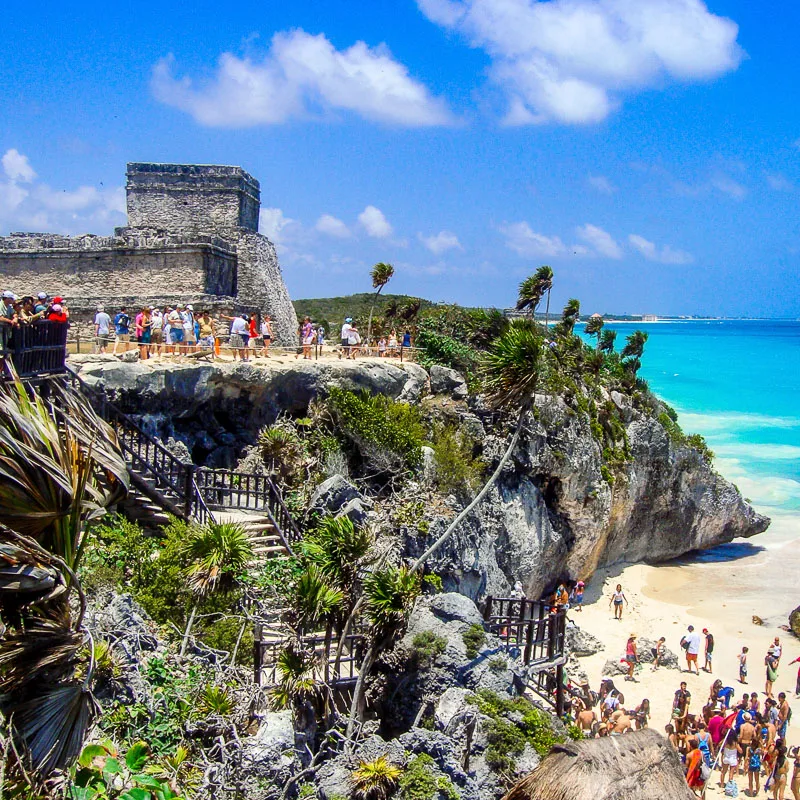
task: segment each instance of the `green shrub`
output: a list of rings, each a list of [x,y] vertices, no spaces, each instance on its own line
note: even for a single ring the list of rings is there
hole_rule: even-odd
[[[424,501],[420,500],[411,500],[396,507],[392,513],[392,520],[395,525],[415,528],[423,535],[427,534],[429,530],[429,522],[424,517],[426,506]]]
[[[521,755],[527,743],[541,756],[546,755],[561,739],[553,729],[551,720],[548,714],[535,707],[523,697],[505,698],[487,689],[482,689],[470,697],[470,701],[475,703],[481,712],[490,718],[487,732],[488,746],[486,752],[487,763],[498,771],[512,773],[515,766],[515,757]]]
[[[482,625],[474,623],[461,635],[466,648],[466,654],[468,658],[473,659],[479,654],[480,650],[487,641],[487,637],[484,629]]]
[[[615,477],[612,471],[606,464],[602,464],[600,468],[601,475],[603,479],[609,486],[613,486],[615,481]]]
[[[474,442],[454,425],[447,425],[439,423],[434,428],[432,439],[435,468],[435,484],[442,494],[457,494],[474,489],[482,481],[484,469],[483,463],[473,457]]]
[[[458,800],[460,795],[457,789],[449,777],[439,772],[433,759],[430,755],[424,753],[414,757],[410,760],[398,782],[398,787],[395,797],[399,800],[436,800],[440,798],[444,800]]]
[[[424,666],[435,662],[436,658],[445,651],[447,644],[447,640],[431,631],[423,631],[414,637],[412,643],[416,657],[419,663]]]
[[[370,395],[366,390],[357,394],[334,387],[329,391],[328,404],[335,419],[337,429],[343,437],[354,445],[367,466],[378,471],[394,473],[420,466],[422,459],[422,445],[425,439],[425,431],[417,409],[405,403],[396,402],[382,395]]]
[[[490,660],[488,665],[490,670],[497,673],[504,672],[508,667],[508,663],[505,657],[501,656],[496,656]]]
[[[693,434],[686,437],[686,444],[690,447],[698,451],[705,462],[711,464],[714,458],[714,453],[709,447],[704,437],[699,434]]]

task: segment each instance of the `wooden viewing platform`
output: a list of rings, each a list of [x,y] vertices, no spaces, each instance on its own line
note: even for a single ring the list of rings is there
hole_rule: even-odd
[[[28,380],[66,374],[67,370],[66,361],[68,324],[44,319],[12,327],[7,325],[3,335],[8,337],[5,352],[17,377]],[[13,377],[9,369],[4,369],[2,373],[3,378],[8,379]]]
[[[488,596],[484,604],[484,625],[487,630],[500,638],[507,650],[519,658],[528,667],[533,680],[527,684],[531,690],[554,707],[558,717],[564,713],[564,665],[566,661],[565,633],[566,629],[566,612],[562,609],[553,612],[551,605],[542,601],[523,598],[500,598]]]

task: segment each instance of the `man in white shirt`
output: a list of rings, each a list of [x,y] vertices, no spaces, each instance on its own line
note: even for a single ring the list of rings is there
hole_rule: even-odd
[[[98,306],[94,322],[95,326],[96,344],[96,349],[98,353],[105,353],[108,344],[111,338],[110,333],[111,323],[111,319],[102,306]]]
[[[347,317],[341,329],[341,337],[340,344],[345,356],[349,358],[349,341],[351,329],[352,318]]]
[[[153,349],[155,353],[160,354],[164,340],[164,317],[159,309],[151,307],[151,341],[153,345]]]
[[[693,626],[689,625],[687,631],[681,641],[682,646],[685,646],[686,654],[687,667],[690,674],[693,670],[699,676],[698,657],[702,644],[702,638],[699,632],[695,631]],[[694,670],[691,668],[694,663]]]

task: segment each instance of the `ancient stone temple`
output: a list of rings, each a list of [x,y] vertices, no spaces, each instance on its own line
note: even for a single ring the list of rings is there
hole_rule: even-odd
[[[127,227],[115,229],[114,236],[81,235],[71,236],[42,233],[16,233],[0,238],[0,287],[22,295],[43,291],[66,298],[73,320],[90,320],[99,304],[112,313],[120,304],[135,309],[144,305],[191,303],[198,310],[270,313],[276,334],[283,344],[295,343],[297,319],[282,277],[274,245],[258,231],[260,189],[258,181],[237,166],[131,163],[127,165]]]

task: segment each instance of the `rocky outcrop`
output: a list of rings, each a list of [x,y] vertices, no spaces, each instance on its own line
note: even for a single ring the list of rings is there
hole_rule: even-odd
[[[626,562],[657,562],[764,531],[770,520],[756,513],[734,486],[712,469],[693,448],[674,445],[658,421],[633,409],[621,395],[616,396],[625,424],[631,459],[616,472],[613,486],[608,483],[600,445],[593,437],[588,417],[567,406],[560,398],[540,397],[535,416],[529,420],[518,446],[495,487],[439,553],[433,568],[445,578],[445,586],[474,598],[506,594],[519,578],[528,596],[537,597],[558,579],[588,579],[598,568]],[[489,434],[482,443],[490,461],[500,456],[507,440]],[[429,541],[442,533],[448,521],[443,519],[431,525]],[[412,555],[422,551],[426,540],[410,540]]]
[[[626,396],[613,392],[607,398],[616,405],[627,439],[630,458],[612,472],[604,462],[601,444],[594,438],[588,416],[567,405],[560,397],[540,397],[513,455],[496,485],[440,552],[431,567],[444,578],[446,588],[474,598],[507,593],[516,580],[521,580],[528,596],[537,597],[557,580],[589,578],[598,568],[626,562],[657,562],[764,531],[770,522],[747,505],[735,487],[712,469],[695,449],[674,444],[658,420],[635,409]],[[110,357],[86,356],[73,359],[86,383],[104,388],[126,411],[140,415],[143,425],[166,441],[171,436],[184,442],[196,463],[230,467],[264,424],[274,421],[280,413],[306,414],[309,402],[337,387],[385,394],[391,398],[423,403],[427,415],[440,414],[459,425],[481,448],[487,464],[496,463],[508,443],[478,399],[460,400],[463,379],[451,370],[431,369],[431,378],[420,366],[384,360],[342,361],[284,361],[267,366],[216,362],[202,365],[149,362],[124,364]],[[416,556],[447,526],[447,517],[432,521],[428,536],[406,537],[406,556]],[[368,506],[358,498],[354,514],[363,522]]]

